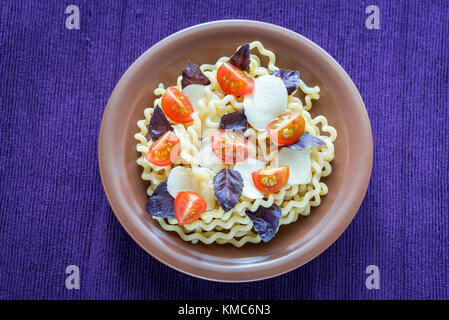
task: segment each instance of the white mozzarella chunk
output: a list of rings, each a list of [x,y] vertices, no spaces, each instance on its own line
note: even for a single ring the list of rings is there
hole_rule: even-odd
[[[246,197],[253,199],[257,199],[265,197],[254,185],[252,177],[252,173],[265,167],[265,163],[259,160],[251,158],[249,158],[242,162],[235,163],[234,170],[238,171],[241,175],[243,180],[243,185],[244,183],[242,194]]]
[[[172,169],[168,177],[167,184],[167,189],[171,196],[175,198],[180,191],[190,191],[195,192],[201,195],[207,203],[207,209],[209,210],[215,208],[215,197],[212,185],[212,180],[214,175],[212,171],[206,168],[188,168],[179,166]]]
[[[254,80],[255,84],[253,92],[245,97],[243,102],[245,114],[249,124],[258,130],[266,129],[267,125],[277,116],[287,111],[288,96],[286,87],[281,79],[272,75],[265,75],[259,77]]]
[[[211,140],[210,138],[202,141],[200,150],[199,151],[196,155],[196,162],[202,167],[207,168],[213,170],[217,165],[222,163],[223,162],[214,155],[211,144]]]
[[[193,108],[195,112],[200,112],[199,101],[200,100],[206,97],[204,88],[206,87],[204,85],[196,84],[191,84],[187,86],[182,90],[182,91],[184,95],[186,95],[188,99],[191,103]]]
[[[311,151],[307,150],[301,151],[284,147],[281,150],[278,155],[278,166],[289,166],[289,176],[288,183],[293,184],[306,184],[310,182],[312,177],[311,166]]]

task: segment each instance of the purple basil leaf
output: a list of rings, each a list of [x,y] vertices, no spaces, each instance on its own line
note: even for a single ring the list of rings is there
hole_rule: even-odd
[[[171,196],[167,190],[167,181],[162,181],[156,188],[147,203],[145,207],[146,211],[154,217],[169,218],[175,218],[174,209],[174,201],[175,199]]]
[[[260,206],[258,208],[254,213],[248,210],[246,212],[247,216],[253,221],[254,228],[264,242],[270,241],[274,236],[278,228],[279,224],[279,220],[282,216],[282,212],[279,206],[275,204],[267,208]]]
[[[250,57],[250,53],[249,52],[250,46],[249,44],[245,44],[240,47],[234,54],[230,59],[229,62],[230,63],[238,68],[247,72],[249,72]]]
[[[247,129],[247,119],[244,113],[244,110],[239,110],[234,112],[225,114],[221,117],[219,125],[219,129],[241,130],[244,131]]]
[[[242,193],[243,187],[243,180],[239,172],[234,170],[230,170],[229,168],[225,168],[216,174],[213,180],[214,186],[214,190],[217,201],[222,209],[226,212],[230,210],[235,207],[239,200]]]
[[[160,107],[156,106],[151,117],[148,130],[148,134],[149,134],[153,141],[155,141],[165,133],[168,131],[173,131],[173,128]]]
[[[298,88],[300,79],[300,75],[299,71],[295,71],[279,69],[275,71],[271,74],[273,75],[280,78],[284,83],[287,89],[288,95],[292,94],[297,88]]]
[[[198,66],[189,61],[188,61],[186,66],[182,72],[182,77],[181,84],[183,89],[187,86],[191,84],[195,84],[206,85],[210,84],[210,82],[208,78],[204,75]]]
[[[298,140],[294,143],[290,145],[284,146],[293,149],[299,150],[301,151],[309,149],[316,146],[321,146],[326,144],[324,141],[319,138],[316,137],[311,135],[306,132],[304,132],[301,136],[299,140]]]

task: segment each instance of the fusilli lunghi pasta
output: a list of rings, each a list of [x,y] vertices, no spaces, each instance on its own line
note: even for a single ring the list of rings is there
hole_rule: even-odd
[[[321,197],[328,193],[327,185],[319,180],[333,172],[330,163],[334,157],[334,142],[337,136],[337,132],[322,115],[312,118],[309,112],[312,107],[312,101],[319,99],[320,87],[310,87],[300,79],[299,89],[304,93],[304,103],[297,97],[292,95],[288,97],[287,109],[299,112],[305,120],[305,131],[323,140],[325,145],[313,148],[311,152],[311,178],[308,184],[288,184],[276,193],[267,195],[262,199],[252,199],[242,196],[234,208],[226,212],[219,206],[207,211],[197,220],[189,224],[180,226],[175,218],[155,218],[163,229],[175,232],[184,240],[195,244],[199,242],[206,244],[231,244],[239,248],[246,243],[257,243],[262,240],[254,230],[252,221],[246,214],[246,209],[254,213],[260,206],[269,207],[275,202],[283,211],[278,225],[289,224],[296,221],[300,215],[307,216],[312,208],[321,204]],[[167,180],[171,170],[179,165],[191,168],[194,174],[205,174],[197,170],[201,165],[198,156],[203,141],[207,141],[219,125],[220,119],[223,114],[242,109],[244,105],[232,95],[227,95],[222,92],[217,82],[217,70],[224,62],[228,61],[229,57],[220,57],[214,65],[202,64],[200,68],[211,84],[204,86],[204,97],[197,101],[195,111],[192,115],[193,122],[189,124],[174,124],[173,128],[181,143],[181,153],[174,165],[159,167],[145,160],[145,156],[152,142],[147,140],[148,126],[155,107],[161,104],[162,97],[166,89],[162,83],[153,91],[157,98],[154,102],[154,106],[144,110],[144,120],[138,121],[137,125],[140,131],[134,136],[138,140],[137,149],[141,154],[136,163],[143,168],[141,179],[151,182],[146,194],[151,196],[156,187],[163,181]],[[266,131],[249,128],[243,134],[257,146],[252,156],[275,166],[279,149],[271,143]],[[263,67],[257,54],[250,54],[249,76],[254,77],[270,74],[279,68],[275,66],[276,58],[274,53],[264,48],[258,40],[250,43],[250,49],[256,49],[259,54],[268,58],[268,65]],[[224,164],[217,163],[212,168],[213,175],[225,168]],[[178,77],[176,86],[180,91],[182,76]]]

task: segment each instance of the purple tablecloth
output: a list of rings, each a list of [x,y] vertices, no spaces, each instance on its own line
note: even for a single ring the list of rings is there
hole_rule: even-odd
[[[449,299],[448,262],[449,227],[448,148],[449,117],[448,58],[449,10],[443,1],[236,1],[139,1],[0,1],[0,134],[0,299],[179,299],[183,298],[230,299],[439,299]],[[353,79],[365,101],[372,127],[374,142],[374,161],[371,181],[364,202],[350,226],[328,250],[303,267],[269,280],[240,284],[216,283],[187,276],[164,265],[149,255],[132,240],[117,221],[104,194],[98,169],[97,143],[101,119],[108,97],[121,76],[137,57],[156,42],[181,29],[203,22],[231,18],[251,19],[274,23],[302,34],[322,47],[338,61]],[[380,10],[380,30],[370,30],[365,27],[366,6],[376,4]],[[70,3],[80,7],[80,29],[67,30],[65,9]],[[80,266],[80,290],[65,288],[66,265]],[[377,265],[380,271],[380,289],[368,290],[365,285],[367,265]]]

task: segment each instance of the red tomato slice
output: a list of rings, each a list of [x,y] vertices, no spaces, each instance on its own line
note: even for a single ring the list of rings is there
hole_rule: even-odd
[[[218,129],[214,134],[211,141],[213,153],[215,154],[215,156],[223,161],[227,164],[230,164],[245,160],[248,157],[250,149],[250,145],[247,139],[243,136],[230,130],[224,129]]]
[[[171,164],[175,162],[179,155],[181,150],[181,146],[179,138],[172,131],[168,131],[157,140],[151,145],[149,151],[146,153],[145,158],[148,161],[158,166],[166,166]]]
[[[230,94],[236,96],[243,96],[253,91],[254,87],[254,81],[246,72],[241,70],[228,62],[226,62],[218,69],[217,74],[217,80],[220,87],[226,94]]]
[[[263,168],[259,170],[252,173],[253,182],[256,188],[261,192],[265,194],[268,193],[274,193],[279,191],[283,187],[287,184],[288,179],[289,175],[289,166],[283,166],[281,167],[267,168]]]
[[[175,87],[171,86],[165,92],[162,98],[161,106],[164,113],[167,117],[174,121],[181,123],[187,123],[193,121],[191,115],[194,111],[191,103],[185,95]]]
[[[207,208],[207,204],[205,200],[197,193],[189,191],[183,191],[179,192],[174,202],[174,208],[175,216],[179,224],[180,225],[189,224],[196,220],[205,212]]]
[[[278,145],[282,146],[291,144],[295,142],[300,138],[304,131],[305,127],[305,121],[299,112],[288,112],[280,115],[268,124],[267,130],[272,140]]]

